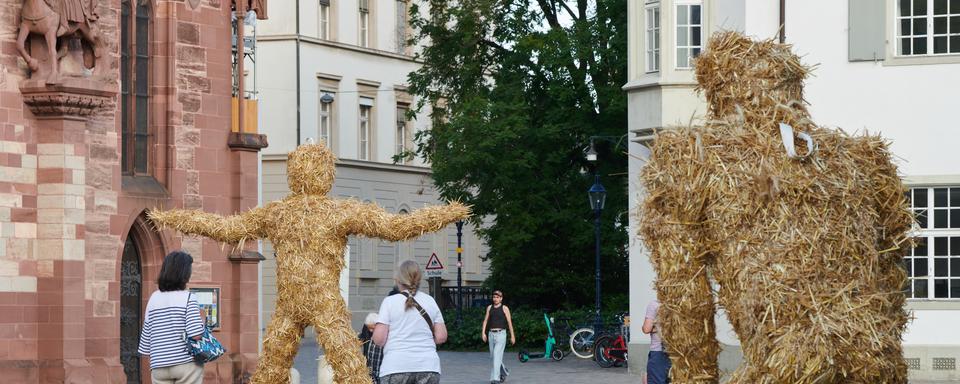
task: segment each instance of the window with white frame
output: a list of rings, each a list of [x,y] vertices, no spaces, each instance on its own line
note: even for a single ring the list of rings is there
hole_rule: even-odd
[[[646,50],[646,72],[657,72],[660,68],[660,10],[659,3],[652,3],[647,5],[645,10]]]
[[[408,16],[408,7],[407,0],[396,0],[396,52],[402,54],[406,53],[407,42],[408,36],[407,32]]]
[[[359,110],[358,134],[359,144],[358,160],[371,160],[371,128],[372,122],[371,118],[372,114],[373,100],[365,98],[361,98]]]
[[[915,235],[916,245],[903,257],[903,265],[909,277],[909,281],[905,289],[908,299],[960,299],[960,187],[914,187],[908,193],[911,209],[915,213],[917,228]]]
[[[331,140],[333,128],[333,103],[335,98],[332,92],[322,92],[318,118],[319,122],[318,132],[319,130],[319,139],[323,141],[328,148],[332,148]],[[326,95],[332,96],[327,100]]]
[[[325,40],[329,40],[330,36],[330,0],[319,0],[318,21],[318,38]]]
[[[702,4],[699,2],[678,2],[676,6],[677,34],[676,32],[676,68],[691,68],[692,63],[692,59],[698,56],[702,49]]]
[[[960,0],[897,0],[896,22],[898,54],[903,56],[928,55],[960,54]]]
[[[408,105],[399,104],[397,109],[396,124],[395,147],[395,154],[398,155],[402,154],[410,148],[408,144],[411,139],[410,134],[409,123],[406,115],[409,109]]]
[[[359,0],[359,33],[358,44],[362,47],[369,47],[369,29],[370,15],[369,0]]]

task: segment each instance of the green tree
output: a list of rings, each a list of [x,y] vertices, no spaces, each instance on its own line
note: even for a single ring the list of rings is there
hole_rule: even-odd
[[[594,295],[594,224],[586,193],[593,180],[592,167],[584,158],[591,136],[611,136],[612,140],[597,140],[598,172],[609,193],[602,216],[602,254],[604,298],[627,294],[627,256],[626,97],[621,87],[626,81],[627,57],[627,2],[622,0],[423,0],[423,6],[411,6],[411,22],[416,32],[411,41],[427,44],[419,56],[424,66],[409,76],[411,91],[420,97],[420,108],[431,104],[432,129],[418,134],[416,152],[431,161],[434,179],[443,197],[471,203],[476,217],[488,217],[488,225],[479,232],[490,247],[491,275],[486,285],[506,291],[512,303],[553,308],[593,305]]]

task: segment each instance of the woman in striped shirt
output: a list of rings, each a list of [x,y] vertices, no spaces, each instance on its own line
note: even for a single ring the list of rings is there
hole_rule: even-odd
[[[185,287],[191,276],[193,259],[187,252],[175,251],[165,256],[158,278],[159,291],[153,293],[148,302],[138,350],[140,354],[149,356],[153,384],[201,384],[203,379],[203,366],[195,362],[193,357],[188,351],[184,336],[199,339],[203,332],[203,324],[198,303]]]

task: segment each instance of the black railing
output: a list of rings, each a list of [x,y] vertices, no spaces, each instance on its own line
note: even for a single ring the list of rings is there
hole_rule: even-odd
[[[490,291],[481,287],[462,287],[463,308],[483,307],[491,303]],[[442,309],[452,309],[457,307],[457,287],[442,287],[441,292],[440,305]]]

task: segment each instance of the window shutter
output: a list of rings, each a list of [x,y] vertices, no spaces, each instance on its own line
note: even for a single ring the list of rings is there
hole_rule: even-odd
[[[359,105],[373,107],[374,105],[374,100],[370,98],[363,97],[359,97]]]
[[[885,12],[886,2],[874,0],[848,0],[848,61],[876,61],[885,59],[885,48],[886,36],[885,27],[886,16]]]
[[[369,0],[360,0],[358,1],[359,5],[359,10],[362,12],[369,12]]]
[[[319,0],[319,4],[322,5],[326,6],[330,6],[330,0]]]

